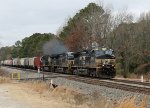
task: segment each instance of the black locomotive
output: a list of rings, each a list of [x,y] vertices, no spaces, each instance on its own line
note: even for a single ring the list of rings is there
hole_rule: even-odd
[[[80,75],[90,76],[102,78],[111,78],[115,77],[116,73],[115,66],[116,60],[115,62],[115,57],[113,53],[113,50],[109,49],[109,50],[104,49],[106,50],[87,50],[80,52],[69,52],[60,54],[46,55],[41,57],[41,61],[43,66],[43,70],[47,70],[48,71],[64,73]]]

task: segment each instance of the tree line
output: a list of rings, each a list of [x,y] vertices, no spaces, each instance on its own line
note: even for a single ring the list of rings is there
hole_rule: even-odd
[[[7,59],[20,57],[21,58],[26,57],[30,57],[39,56],[43,55],[43,46],[46,42],[51,40],[51,39],[55,38],[55,35],[50,33],[43,33],[45,34],[38,33],[34,33],[34,34],[28,37],[26,37],[23,39],[21,40],[23,41],[17,41],[15,44],[15,45],[8,47],[9,46],[5,47],[2,47],[0,50],[0,57],[1,57],[0,59],[3,60]]]

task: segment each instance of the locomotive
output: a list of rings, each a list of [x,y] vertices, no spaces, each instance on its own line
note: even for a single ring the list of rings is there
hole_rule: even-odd
[[[96,77],[101,78],[114,78],[116,75],[115,62],[116,64],[114,53],[113,55],[113,50],[109,49],[110,50],[105,49],[99,50],[94,49],[96,50],[86,50],[79,52],[68,52],[59,54],[45,55],[41,57],[37,57],[29,58],[28,57],[24,58],[16,58],[8,60],[1,61],[1,63],[2,65],[18,67],[25,68],[40,69],[46,71],[56,72],[63,73],[86,76]]]
[[[115,62],[115,57],[113,53],[113,50],[109,49],[109,50],[104,49],[102,50],[90,50],[92,51],[85,50],[81,52],[70,52],[59,54],[50,55],[46,55],[41,57],[42,67],[43,70],[45,70],[53,72],[65,73],[79,75],[90,76],[102,78],[114,78],[116,75]]]

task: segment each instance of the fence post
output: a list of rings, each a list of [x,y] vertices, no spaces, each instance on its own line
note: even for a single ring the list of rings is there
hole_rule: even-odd
[[[11,74],[11,79],[13,79],[13,71]]]
[[[44,71],[42,69],[43,75],[43,82],[45,80]]]
[[[21,77],[20,73],[21,75],[21,72],[18,72],[18,80],[22,79],[19,77]]]
[[[141,77],[141,82],[144,82],[144,79],[142,74]]]
[[[39,78],[40,80],[40,68],[38,66],[38,70]]]

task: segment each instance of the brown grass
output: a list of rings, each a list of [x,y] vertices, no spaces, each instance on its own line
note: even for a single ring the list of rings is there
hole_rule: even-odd
[[[44,92],[49,90],[49,86],[44,82],[40,81],[29,81],[31,82],[27,82],[29,83],[29,87],[35,91],[40,93],[44,93]]]
[[[10,79],[4,71],[5,70],[0,69],[0,83],[8,83],[12,81]]]
[[[99,95],[101,94],[96,91],[92,94],[93,95],[89,97],[89,107],[92,108],[115,108],[115,104],[113,102],[106,100],[103,96]]]
[[[140,108],[147,108],[147,97],[145,96],[141,102],[140,104]]]
[[[117,108],[138,108],[136,106],[135,99],[137,98],[134,97],[130,99],[126,99],[118,104]]]
[[[131,74],[130,73],[128,78],[133,79],[139,79],[141,77],[136,74],[132,73]]]
[[[0,76],[5,76],[5,74],[4,70],[0,69]]]
[[[58,98],[62,100],[63,101],[76,105],[81,105],[85,104],[89,107],[87,108],[147,108],[147,97],[144,97],[142,101],[141,102],[137,104],[136,102],[136,98],[135,97],[129,98],[127,98],[122,101],[117,103],[112,101],[109,101],[102,96],[99,94],[101,93],[95,92],[91,95],[93,96],[87,96],[83,94],[79,91],[76,91],[72,89],[60,86],[59,86],[55,88],[50,88],[49,85],[44,82],[40,81],[29,81],[31,82],[27,83],[30,88],[35,91],[41,93],[39,94],[49,93],[45,95],[48,97],[52,97],[58,99]]]
[[[50,97],[50,96],[54,98],[59,98],[64,101],[72,104],[80,105],[86,102],[87,99],[85,95],[79,92],[75,91],[72,89],[67,88],[62,86],[59,86],[55,88],[51,88],[48,83],[47,85],[45,82],[39,81],[31,81],[27,82],[28,85],[27,86],[33,90],[40,93],[41,94],[45,95],[45,94]]]
[[[144,97],[142,101],[140,103],[136,104],[136,99],[137,98],[133,97],[129,99],[126,99],[120,103],[118,104],[117,108],[147,108],[147,97]]]
[[[85,95],[79,92],[75,91],[71,89],[69,89],[65,87],[60,86],[56,88],[52,91],[52,95],[54,96],[61,97],[61,99],[65,101],[73,104],[80,105],[86,102],[87,99]]]
[[[11,79],[6,77],[0,77],[0,84],[5,83],[7,83],[11,82]]]

